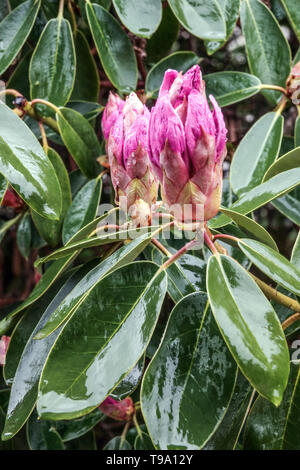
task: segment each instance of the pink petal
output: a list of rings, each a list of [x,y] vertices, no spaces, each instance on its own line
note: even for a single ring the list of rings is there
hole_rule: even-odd
[[[225,158],[226,152],[223,151],[226,149],[227,134],[227,130],[226,128],[222,111],[215,99],[211,94],[209,98],[213,106],[213,116],[215,124],[216,134],[216,156],[215,158],[217,162]]]
[[[6,359],[6,355],[8,347],[10,341],[10,337],[6,336],[2,336],[0,342],[0,365],[5,365]]]
[[[110,92],[108,100],[102,116],[102,131],[105,139],[107,140],[109,136],[110,131],[112,127],[121,113],[125,103],[119,96],[111,92]]]
[[[169,92],[170,89],[174,81],[178,75],[178,73],[177,71],[172,69],[169,69],[165,72],[164,77],[164,78],[161,85],[159,93],[159,97],[164,94]]]

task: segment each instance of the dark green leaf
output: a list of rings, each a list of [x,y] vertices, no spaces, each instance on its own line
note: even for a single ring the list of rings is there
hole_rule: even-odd
[[[291,371],[288,385],[281,404],[278,408],[274,407],[271,403],[261,397],[258,397],[250,413],[247,423],[245,439],[245,449],[258,450],[300,450],[300,442],[299,438],[300,420],[299,410],[300,394],[300,369],[299,364],[291,364]]]
[[[51,19],[46,25],[31,58],[29,73],[31,95],[31,99],[42,98],[58,106],[63,106],[68,102],[72,92],[74,84],[76,67],[76,58],[71,28],[69,22],[63,18]]]
[[[0,101],[0,114],[1,118],[0,141],[0,171],[26,203],[41,215],[51,219],[58,219],[61,211],[61,193],[59,183],[53,168],[42,148],[37,140],[28,128],[16,114]]]
[[[18,225],[17,232],[17,242],[18,248],[21,254],[26,258],[29,256],[31,247],[31,219],[30,215],[27,211],[21,219]]]
[[[111,396],[116,399],[121,400],[126,397],[130,395],[134,392],[141,380],[144,369],[145,363],[145,357],[143,356],[129,373],[120,383],[113,391],[110,395]]]
[[[134,34],[142,37],[149,38],[156,30],[161,22],[162,14],[162,5],[161,0],[152,0],[150,3],[149,0],[140,0],[137,2],[134,0],[113,0],[113,4],[122,23]]]
[[[166,290],[166,277],[164,273],[156,274],[157,266],[148,262],[137,262],[133,265],[127,265],[106,276],[85,298],[63,329],[53,348],[45,366],[41,379],[38,406],[39,414],[44,418],[61,419],[78,417],[88,413],[104,400],[134,366],[143,354],[150,340],[156,324]],[[136,340],[128,341],[128,335]]]
[[[203,77],[205,81],[207,95],[212,94],[215,98],[220,106],[223,107],[246,99],[258,93],[261,88],[261,83],[259,79],[253,75],[244,72],[226,71],[224,72],[218,72],[206,75]]]
[[[104,450],[106,451],[111,450],[131,450],[131,446],[126,440],[121,438],[122,437],[117,436],[110,440],[103,449]]]
[[[300,41],[300,11],[299,6],[295,0],[280,0],[283,5],[286,11],[288,18],[293,29],[299,41]]]
[[[73,109],[67,108],[61,108],[57,114],[57,122],[61,137],[68,150],[83,173],[89,178],[96,176],[100,167],[95,159],[101,155],[101,150],[99,142],[93,128],[86,118]]]
[[[146,50],[147,52],[147,61],[151,63],[152,62],[156,62],[169,53],[170,50],[178,35],[179,29],[179,24],[171,9],[168,4],[163,8],[162,20],[157,30],[147,42]]]
[[[104,416],[102,412],[97,408],[87,415],[77,419],[73,420],[53,422],[53,425],[65,443],[71,440],[76,439],[82,436],[92,429],[102,420]]]
[[[26,40],[34,24],[41,4],[40,0],[29,0],[24,2],[16,8],[0,22],[0,76],[5,71],[12,62],[22,47]]]
[[[230,170],[230,181],[232,189],[239,197],[261,183],[266,172],[270,166],[276,159],[279,153],[282,139],[284,119],[281,115],[275,112],[270,112],[261,117],[251,128],[246,134],[240,143],[234,155]]]
[[[247,239],[243,239],[238,242],[239,247],[256,266],[269,277],[288,290],[300,296],[300,271],[283,256],[268,246],[258,241]]]
[[[280,404],[287,383],[289,371],[289,354],[285,338],[278,318],[271,305],[247,271],[234,260],[224,255],[210,257],[208,265],[207,286],[210,302],[214,316],[226,343],[242,372],[258,392],[276,405]]]
[[[73,235],[95,218],[99,204],[102,187],[102,181],[98,179],[95,179],[88,182],[77,194],[65,217],[62,236],[64,245],[70,240]]]
[[[39,420],[36,412],[34,411],[31,415],[27,423],[27,437],[29,446],[31,450],[64,450],[64,445],[62,440],[60,436],[49,421]]]
[[[102,65],[106,74],[114,86],[122,92],[127,93],[135,89],[137,82],[137,65],[135,55],[130,40],[116,19],[102,7],[98,5],[89,3],[86,4],[86,11],[91,31]]]
[[[237,20],[239,16],[240,0],[218,0],[219,5],[221,10],[223,14],[226,25],[226,36],[225,41],[208,41],[210,40],[205,41],[206,49],[208,54],[210,55],[217,51],[221,47],[222,47],[229,38],[233,32]]]
[[[137,450],[155,450],[155,448],[151,439],[149,435],[143,432],[140,433],[142,434],[138,434],[135,440],[134,445],[134,449]]]
[[[202,39],[220,40],[224,40],[226,36],[226,28],[225,19],[219,5],[216,0],[212,0],[208,2],[205,0],[167,0],[179,22],[192,34]]]
[[[196,450],[203,446],[220,423],[230,402],[236,378],[237,368],[220,334],[212,316],[207,307],[207,296],[202,293],[193,293],[181,300],[172,311],[162,343],[147,369],[143,379],[141,395],[141,405],[146,424],[153,441],[156,447],[163,450],[179,449],[184,450]]]
[[[98,71],[94,58],[91,53],[89,44],[86,38],[82,32],[78,30],[74,38],[74,43],[76,55],[76,77],[73,91],[71,96],[71,100],[83,100],[93,102],[97,102],[98,98],[100,85]]]
[[[47,153],[48,157],[52,164],[56,173],[60,185],[62,196],[62,209],[60,219],[57,221],[51,221],[42,217],[32,210],[32,219],[38,231],[44,240],[46,240],[49,245],[55,247],[60,241],[63,220],[72,201],[71,191],[69,177],[65,166],[61,158],[53,148],[49,148]]]
[[[285,81],[290,72],[291,62],[291,54],[289,45],[275,17],[267,6],[258,0],[243,0],[241,7],[241,21],[246,43],[246,49],[250,71],[259,78],[264,84],[277,85],[285,87]],[[263,93],[275,105],[281,93],[268,90]]]

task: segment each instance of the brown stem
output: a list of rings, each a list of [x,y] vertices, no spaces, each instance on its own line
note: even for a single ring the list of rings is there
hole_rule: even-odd
[[[288,327],[297,321],[300,320],[300,313],[296,313],[294,314],[288,318],[283,322],[282,321],[282,326],[283,330],[287,329]]]
[[[297,300],[292,299],[285,295],[277,291],[273,288],[271,287],[251,273],[250,274],[255,281],[259,286],[266,296],[270,299],[296,312],[300,312],[300,305]]]
[[[205,230],[204,235],[204,240],[207,246],[208,246],[212,253],[217,255],[218,253],[218,251],[211,239],[208,233]]]
[[[172,256],[170,252],[156,239],[152,239],[151,242],[153,244],[164,254],[169,257],[171,257]]]
[[[213,241],[215,241],[215,240],[220,238],[233,240],[233,241],[237,242],[240,240],[237,237],[225,234],[218,234],[213,236]]]
[[[167,269],[171,265],[179,258],[183,255],[195,245],[198,243],[198,240],[194,239],[189,242],[173,255],[160,267],[157,273],[158,274],[163,271]]]

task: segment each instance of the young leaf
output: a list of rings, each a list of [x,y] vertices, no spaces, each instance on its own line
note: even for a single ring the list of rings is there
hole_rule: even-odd
[[[288,290],[300,296],[300,271],[283,256],[268,246],[258,241],[247,239],[243,239],[238,242],[239,247],[256,266],[269,277]]]
[[[246,99],[258,93],[261,88],[261,83],[259,79],[253,75],[244,72],[227,71],[223,72],[218,72],[206,75],[203,77],[206,85],[206,92],[208,96],[212,94],[218,102],[219,106],[223,107]]]
[[[0,76],[6,70],[13,61],[25,42],[35,22],[37,14],[39,10],[41,2],[40,0],[29,0],[22,3],[1,21],[0,26],[0,42],[1,46],[0,51]]]
[[[226,36],[226,28],[225,19],[222,11],[217,1],[213,0],[209,2],[205,0],[168,0],[168,2],[178,20],[182,25],[186,29],[193,35],[202,39],[219,40],[224,40]]]
[[[69,22],[63,18],[51,19],[46,25],[40,37],[37,45],[32,55],[29,72],[31,99],[42,98],[58,106],[63,106],[68,102],[72,92],[74,84],[76,67],[76,58],[71,28]]]
[[[289,45],[275,17],[269,8],[259,0],[244,0],[241,5],[241,21],[246,43],[246,49],[250,71],[259,78],[264,84],[277,85],[285,87],[285,81],[290,72],[291,62],[291,53]],[[272,104],[276,104],[280,94],[277,92],[268,90],[263,92]]]
[[[137,80],[137,67],[136,58],[130,41],[128,37],[117,20],[101,6],[88,2],[86,5],[86,12],[91,32],[104,70],[113,85],[123,93],[128,93],[136,88]]]
[[[133,0],[113,0],[113,4],[122,23],[133,33],[138,36],[149,38],[156,30],[161,22],[162,14],[162,5],[161,0],[153,0],[150,2],[147,0],[140,0],[137,2]]]
[[[146,349],[154,330],[166,290],[166,277],[164,273],[157,274],[157,266],[148,262],[138,262],[133,265],[127,265],[104,277],[85,299],[66,324],[58,338],[47,361],[41,378],[38,405],[39,415],[44,418],[61,419],[78,417],[88,413],[104,400],[134,366]],[[128,341],[128,335],[135,338],[135,341]]]
[[[193,293],[184,298],[176,305],[171,314],[161,345],[147,368],[142,382],[141,405],[146,424],[155,446],[159,449],[166,450],[178,449],[185,450],[196,450],[203,446],[220,423],[230,402],[236,378],[237,368],[224,342],[211,314],[207,307],[207,296],[202,293]],[[222,390],[219,388],[222,382]]]
[[[73,109],[67,108],[60,108],[60,109],[56,116],[61,137],[65,145],[81,170],[88,178],[92,178],[96,176],[100,167],[96,160],[101,154],[101,150],[100,145],[94,130],[91,125],[83,115]]]
[[[54,170],[48,158],[37,140],[28,128],[16,114],[0,101],[0,114],[1,118],[0,141],[0,171],[26,203],[42,216],[52,219],[58,219],[60,215],[61,211],[62,198],[59,183]]]
[[[279,153],[282,139],[284,121],[282,116],[275,112],[270,112],[261,117],[250,129],[243,138],[235,152],[230,171],[230,183],[233,190],[239,197],[261,183],[266,172],[270,166],[276,159]]]
[[[234,260],[224,255],[210,256],[208,265],[207,280],[207,287],[209,299],[214,316],[227,345],[242,372],[249,381],[258,392],[277,406],[280,404],[287,383],[289,371],[289,354],[284,334],[277,316],[271,305],[247,271]]]

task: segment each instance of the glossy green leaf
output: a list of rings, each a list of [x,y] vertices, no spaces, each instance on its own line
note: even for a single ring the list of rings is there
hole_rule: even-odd
[[[241,5],[241,13],[240,13],[242,28],[246,43],[246,49],[250,71],[259,78],[264,84],[277,85],[285,87],[285,81],[290,72],[291,60],[291,53],[289,45],[275,17],[267,6],[258,0],[244,0]],[[263,93],[274,105],[280,96],[280,93],[268,90]]]
[[[257,121],[246,134],[240,143],[234,155],[230,170],[230,182],[233,190],[239,197],[261,183],[266,172],[270,166],[276,159],[279,153],[282,139],[284,121],[282,116],[274,111],[266,114]]]
[[[286,12],[290,23],[299,41],[300,41],[300,10],[297,1],[293,0],[281,0],[281,2]]]
[[[252,219],[229,209],[222,208],[221,210],[224,214],[229,216],[237,225],[237,226],[241,228],[245,234],[264,243],[270,247],[274,250],[278,251],[278,248],[274,240],[270,234],[260,225]]]
[[[214,316],[227,345],[242,372],[258,392],[277,406],[280,404],[287,383],[289,371],[289,354],[284,334],[277,316],[271,305],[247,271],[234,260],[224,255],[210,257],[208,265],[207,280],[208,295]]]
[[[51,19],[46,25],[40,37],[31,59],[29,74],[31,97],[32,99],[39,98],[44,99],[58,106],[63,106],[68,102],[72,92],[74,84],[76,67],[76,58],[71,28],[69,22],[63,18]]]
[[[133,393],[141,381],[145,365],[145,357],[143,356],[134,367],[113,391],[110,396],[118,400],[122,400]]]
[[[88,413],[104,400],[132,368],[143,354],[150,340],[158,318],[166,290],[166,277],[163,272],[155,276],[158,267],[148,262],[137,262],[133,265],[127,265],[104,277],[85,299],[66,324],[58,338],[47,361],[41,378],[38,405],[39,415],[43,418],[61,419],[78,417]],[[136,340],[128,342],[128,334]]]
[[[17,242],[18,248],[23,257],[27,259],[30,253],[31,245],[31,219],[30,215],[27,211],[21,219],[18,225],[17,232],[16,237],[17,235]]]
[[[178,51],[166,57],[161,60],[151,68],[148,74],[146,79],[145,86],[146,92],[149,98],[156,98],[165,73],[167,69],[174,69],[185,72],[191,67],[199,62],[199,58],[194,52],[188,51]]]
[[[118,242],[127,240],[131,240],[143,235],[143,234],[148,233],[154,235],[154,233],[158,228],[158,226],[135,228],[125,230],[121,230],[117,232],[108,232],[102,235],[100,230],[99,236],[95,236],[72,243],[68,243],[65,247],[57,250],[49,255],[45,257],[40,259],[38,265],[54,259],[58,259],[66,257],[66,255],[71,255],[78,252],[84,248],[89,248]]]
[[[90,51],[90,47],[86,38],[82,32],[79,29],[74,37],[74,43],[76,55],[76,76],[73,90],[70,100],[83,100],[93,102],[97,102],[99,93],[100,84],[97,66],[94,58]]]
[[[99,142],[93,128],[86,118],[73,109],[67,108],[60,108],[59,113],[57,113],[57,122],[62,140],[70,153],[83,173],[89,178],[92,178],[96,176],[100,167],[96,160],[101,154],[101,150]]]
[[[123,439],[119,436],[118,436],[116,437],[115,437],[108,442],[103,449],[104,451],[113,450],[131,450],[131,446],[127,440]]]
[[[162,450],[180,449],[185,450],[196,450],[203,446],[220,423],[230,402],[236,378],[237,368],[223,340],[211,314],[207,307],[207,296],[202,293],[194,293],[184,298],[176,305],[171,314],[164,337],[158,350],[147,368],[142,382],[141,401],[142,412],[149,432],[156,447]]]
[[[282,401],[281,405],[277,408],[261,397],[257,398],[247,421],[245,439],[245,449],[250,450],[300,450],[300,442],[299,438],[300,420],[299,410],[300,402],[300,369],[299,364],[291,364],[291,371],[287,388]]]
[[[77,419],[73,420],[52,422],[52,424],[61,437],[64,442],[67,442],[74,439],[77,439],[85,434],[96,426],[104,417],[103,413],[97,408],[89,414]]]
[[[290,219],[291,221],[299,226],[300,224],[300,192],[298,187],[295,191],[294,189],[291,193],[279,198],[272,201],[272,205],[280,212],[286,217]]]
[[[148,38],[157,30],[162,18],[162,5],[161,0],[153,0],[150,2],[147,0],[140,0],[137,2],[134,0],[113,0],[113,4],[122,23],[133,33],[138,36]]]
[[[49,148],[47,153],[48,157],[52,164],[56,173],[60,185],[62,196],[62,209],[60,219],[57,221],[51,221],[42,217],[34,211],[31,212],[33,221],[38,231],[44,240],[52,247],[57,246],[60,241],[63,220],[70,206],[72,201],[70,183],[68,174],[65,166],[61,158],[53,148]]]
[[[104,107],[98,103],[96,102],[84,101],[80,100],[76,100],[74,101],[70,101],[66,106],[77,111],[81,114],[89,121],[93,120],[103,111]]]
[[[294,244],[291,256],[291,262],[296,268],[300,270],[300,232],[299,230],[298,235]]]
[[[123,247],[118,250],[88,273],[74,288],[48,319],[42,330],[40,330],[36,336],[37,339],[41,339],[49,335],[65,321],[69,316],[80,304],[93,288],[97,287],[98,283],[109,273],[134,260],[144,249],[150,241],[150,236],[146,234],[133,241],[129,244]]]
[[[269,180],[271,178],[285,171],[300,167],[299,166],[300,152],[300,147],[297,147],[279,158],[278,160],[273,163],[265,174],[263,180],[264,182]]]
[[[65,217],[62,236],[64,245],[68,242],[73,235],[95,218],[98,209],[102,187],[102,180],[95,179],[88,182],[79,192],[74,199]]]
[[[58,219],[61,209],[61,193],[59,183],[54,170],[48,158],[37,140],[28,128],[16,114],[0,101],[0,114],[1,118],[0,141],[0,171],[26,203],[41,215],[51,219]]]
[[[0,22],[0,75],[4,72],[13,61],[25,42],[34,24],[41,4],[40,0],[29,0],[24,2],[16,8]]]
[[[134,449],[137,450],[155,450],[155,448],[151,439],[149,435],[143,432],[142,431],[140,435],[139,433],[136,437],[134,444]]]
[[[150,39],[147,40],[146,50],[147,52],[147,61],[151,63],[159,61],[163,57],[168,54],[179,33],[179,24],[170,7],[167,3],[163,9],[162,20],[158,28],[155,32]]]
[[[248,382],[240,372],[239,372],[231,401],[227,410],[224,418],[214,434],[212,436],[206,444],[203,450],[235,450],[237,446],[238,440],[241,433],[244,422],[248,413],[251,402],[251,388]]]
[[[114,86],[122,92],[128,93],[136,88],[137,80],[137,65],[135,56],[132,45],[128,37],[117,20],[101,6],[88,2],[86,5],[86,12],[91,32],[105,73]]]
[[[1,205],[6,192],[8,185],[8,183],[3,175],[0,174],[0,207]]]
[[[66,450],[77,451],[84,450],[82,451],[93,450],[97,450],[97,445],[95,433],[92,429],[89,432],[78,438],[67,442],[66,441],[65,446]]]
[[[31,450],[64,450],[64,445],[62,440],[60,436],[56,430],[52,427],[52,423],[48,421],[43,420],[39,420],[35,410],[30,417],[27,423],[27,437],[29,446]]]
[[[288,290],[300,296],[300,271],[283,256],[268,246],[260,242],[249,239],[243,239],[238,242],[240,248],[253,263],[263,272],[269,277]]]
[[[205,0],[168,0],[168,2],[178,20],[182,25],[186,29],[193,35],[202,39],[221,40],[225,39],[226,35],[226,25],[224,16],[219,4],[216,0],[211,0],[209,3]]]
[[[23,55],[18,64],[6,83],[6,88],[14,89],[19,91],[22,95],[29,98],[30,96],[30,86],[28,77],[29,71],[29,67],[31,56],[31,51],[29,50],[21,55]],[[13,102],[16,97],[8,95],[4,98],[6,98],[6,103],[10,108],[14,108]]]
[[[43,366],[51,348],[60,331],[59,330],[49,337],[39,341],[32,339],[35,335],[44,325],[51,314],[86,272],[89,266],[84,266],[82,269],[74,273],[63,285],[53,299],[49,299],[49,304],[32,332],[27,342],[17,368],[11,392],[6,421],[2,437],[5,440],[12,438],[19,430],[27,420],[35,405],[38,391],[38,384]]]
[[[226,36],[224,41],[208,41],[210,40],[205,41],[206,49],[208,54],[210,55],[217,51],[221,47],[222,47],[232,34],[239,16],[240,4],[240,0],[218,0],[218,3],[223,14],[226,26]]]
[[[218,72],[206,75],[203,77],[205,81],[207,95],[212,94],[215,98],[220,106],[223,107],[246,99],[258,93],[261,88],[261,83],[259,79],[253,75],[244,72],[226,71],[224,72]]]
[[[290,191],[300,183],[300,168],[295,168],[290,170],[280,173],[269,180],[257,186],[244,195],[229,208],[237,212],[245,215],[251,212],[286,193]],[[230,223],[230,218],[224,215],[218,217],[213,219],[209,223],[209,228],[219,228]]]

